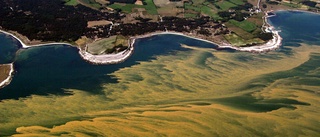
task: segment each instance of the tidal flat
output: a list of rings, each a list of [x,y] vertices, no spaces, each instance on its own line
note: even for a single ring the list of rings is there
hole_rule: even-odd
[[[319,136],[320,119],[318,115],[320,111],[319,81],[320,69],[320,39],[307,39],[316,35],[312,33],[300,36],[298,41],[289,34],[290,26],[286,28],[285,23],[290,23],[296,14],[289,12],[283,12],[274,17],[287,18],[278,23],[276,18],[270,19],[271,23],[282,30],[281,34],[285,41],[281,49],[263,54],[255,54],[230,50],[214,50],[206,43],[175,36],[173,41],[172,35],[158,36],[138,40],[135,53],[146,53],[144,54],[134,54],[124,63],[115,65],[93,66],[79,60],[76,53],[58,48],[44,48],[45,53],[53,52],[62,56],[56,57],[52,56],[50,61],[42,62],[47,59],[38,59],[43,63],[35,67],[28,60],[36,60],[40,53],[35,50],[21,52],[21,56],[17,58],[16,63],[17,73],[13,80],[12,85],[0,90],[0,94],[6,91],[11,91],[16,93],[29,91],[29,94],[2,99],[0,103],[0,135],[29,136],[65,135],[76,136],[215,136],[297,136],[301,135],[312,136]],[[34,77],[24,74],[35,70],[48,76]],[[20,88],[24,79],[27,84],[35,84],[30,88],[24,89]],[[314,31],[320,27],[316,23],[309,25],[309,31]],[[65,66],[70,69],[67,76],[63,75]],[[306,13],[299,13],[301,17],[310,16]],[[64,55],[72,55],[77,56],[65,59]],[[48,67],[53,67],[54,71],[46,71]],[[91,84],[95,85],[88,88],[83,87]],[[320,16],[312,17],[320,21]],[[163,47],[157,48],[157,43]],[[59,87],[59,92],[53,92]],[[58,59],[65,60],[57,63]],[[48,77],[55,73],[55,77]],[[296,33],[292,29],[290,33]],[[75,65],[79,69],[74,69]],[[77,84],[67,84],[73,82]]]

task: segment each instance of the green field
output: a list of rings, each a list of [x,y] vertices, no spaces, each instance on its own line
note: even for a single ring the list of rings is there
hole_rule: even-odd
[[[102,6],[94,0],[79,0],[80,3],[84,5],[92,8],[97,9],[101,8]]]
[[[67,5],[74,6],[78,4],[77,0],[65,0],[66,3],[64,4]]]
[[[188,14],[194,14],[192,13],[188,13],[188,10],[195,11],[193,12],[198,12],[199,14],[203,14],[211,17],[218,18],[217,11],[215,7],[211,4],[207,2],[202,1],[198,1],[193,3],[185,3],[184,5],[185,13],[186,11],[185,15]]]
[[[235,7],[238,6],[230,2],[226,1],[220,1],[222,2],[217,2],[216,5],[218,5],[221,9],[222,10],[227,10],[231,8],[231,7]]]
[[[240,22],[232,19],[233,20],[229,20],[229,24],[230,23],[241,28],[242,29],[248,32],[252,32],[256,29],[257,29],[256,25],[253,23],[246,20]]]
[[[127,13],[131,13],[134,8],[145,8],[148,13],[152,15],[156,15],[158,14],[157,9],[158,8],[154,5],[153,0],[147,0],[143,1],[148,4],[145,5],[141,5],[129,4],[122,4],[114,3],[114,4],[107,6],[113,9],[120,9],[124,12]]]
[[[144,0],[145,3],[147,3],[147,5],[144,5],[144,7],[147,11],[149,14],[154,15],[158,14],[157,9],[157,8],[154,3],[153,0]]]

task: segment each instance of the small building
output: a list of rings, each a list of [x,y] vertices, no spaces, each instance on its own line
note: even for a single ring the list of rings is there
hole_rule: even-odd
[[[143,5],[143,4],[142,0],[138,0],[134,3],[137,5]]]

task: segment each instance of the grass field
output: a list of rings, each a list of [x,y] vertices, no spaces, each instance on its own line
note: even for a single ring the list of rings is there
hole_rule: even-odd
[[[248,32],[237,26],[229,22],[225,23],[225,24],[228,28],[229,30],[237,34],[237,35],[242,37],[243,39],[248,40],[254,38],[254,37],[253,33],[249,32]]]
[[[157,8],[154,3],[153,0],[145,0],[144,2],[148,4],[143,6],[145,7],[145,8],[149,14],[154,15],[159,14],[157,12]]]
[[[241,28],[242,29],[248,32],[252,32],[256,29],[257,29],[256,25],[253,23],[246,20],[240,22],[232,19],[233,20],[229,20],[229,24],[230,23]]]
[[[97,55],[105,53],[108,49],[112,49],[115,45],[115,44],[117,37],[118,36],[111,36],[111,37],[99,40],[95,42],[88,45],[88,49],[87,50],[89,53]]]
[[[157,9],[157,8],[153,2],[152,0],[147,0],[143,1],[148,4],[145,5],[141,5],[129,4],[119,4],[117,3],[107,6],[114,9],[120,9],[124,12],[129,13],[131,13],[134,8],[145,8],[148,13],[149,14],[153,15],[157,15],[158,14]]]
[[[199,14],[203,14],[214,18],[218,18],[219,16],[217,14],[217,9],[211,4],[207,2],[203,1],[197,1],[192,4],[190,3],[186,3],[184,4],[185,14],[186,15],[188,16],[188,14],[192,14],[194,13],[189,13],[188,10],[193,10],[191,11],[198,12]]]
[[[229,42],[234,46],[245,46],[246,44],[250,44],[257,43],[255,44],[263,43],[264,41],[258,38],[244,39],[241,37],[235,34],[227,34],[229,35],[224,35],[225,39]]]
[[[238,6],[230,2],[226,1],[219,1],[221,2],[217,2],[216,5],[218,5],[221,9],[222,10],[227,10],[231,8],[232,7],[234,7]]]

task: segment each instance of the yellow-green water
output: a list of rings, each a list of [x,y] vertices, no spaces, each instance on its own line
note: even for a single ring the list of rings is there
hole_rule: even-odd
[[[320,112],[320,98],[319,94],[320,88],[320,43],[319,38],[310,40],[315,34],[307,34],[303,37],[299,37],[299,41],[289,40],[293,37],[288,35],[285,23],[291,23],[295,16],[320,20],[319,15],[304,13],[281,12],[276,18],[270,18],[271,23],[283,30],[284,45],[282,49],[264,54],[255,54],[243,52],[227,51],[217,51],[213,49],[209,49],[206,43],[192,41],[185,38],[170,35],[153,37],[139,41],[136,46],[141,47],[158,43],[163,44],[164,48],[153,47],[157,51],[152,51],[146,47],[138,49],[135,53],[147,53],[135,55],[121,66],[116,65],[102,66],[93,66],[85,63],[80,65],[77,59],[71,58],[72,62],[83,70],[69,70],[71,74],[81,74],[82,82],[75,78],[81,77],[69,75],[70,78],[55,76],[57,83],[61,77],[79,84],[56,84],[70,95],[56,94],[50,90],[50,86],[42,86],[38,83],[31,88],[37,91],[26,97],[22,96],[17,99],[4,99],[0,104],[0,135],[33,136],[59,135],[82,136],[218,136],[319,136],[320,119],[318,116]],[[52,67],[62,75],[58,68],[68,66],[69,62],[57,67],[53,67],[60,64],[51,65],[44,63],[37,67],[29,66],[25,60],[18,58],[17,64],[21,71],[26,70],[30,72],[36,68],[42,71],[48,67]],[[179,41],[189,46],[168,46],[175,41]],[[308,24],[310,30],[320,30],[320,26]],[[86,83],[92,80],[95,85],[85,89]],[[282,20],[280,25],[276,20],[281,17],[289,20]],[[18,79],[25,76],[23,74],[16,74]],[[8,87],[13,91],[20,87]],[[11,85],[19,86],[19,81]],[[114,80],[103,80],[111,77]],[[24,56],[26,60],[32,56]],[[4,88],[0,92],[9,91]],[[43,90],[49,90],[49,95]],[[87,76],[81,73],[88,72]],[[68,68],[75,68],[75,65]],[[33,54],[35,59],[37,54]],[[140,63],[130,63],[131,61]],[[89,67],[93,72],[89,72]]]

